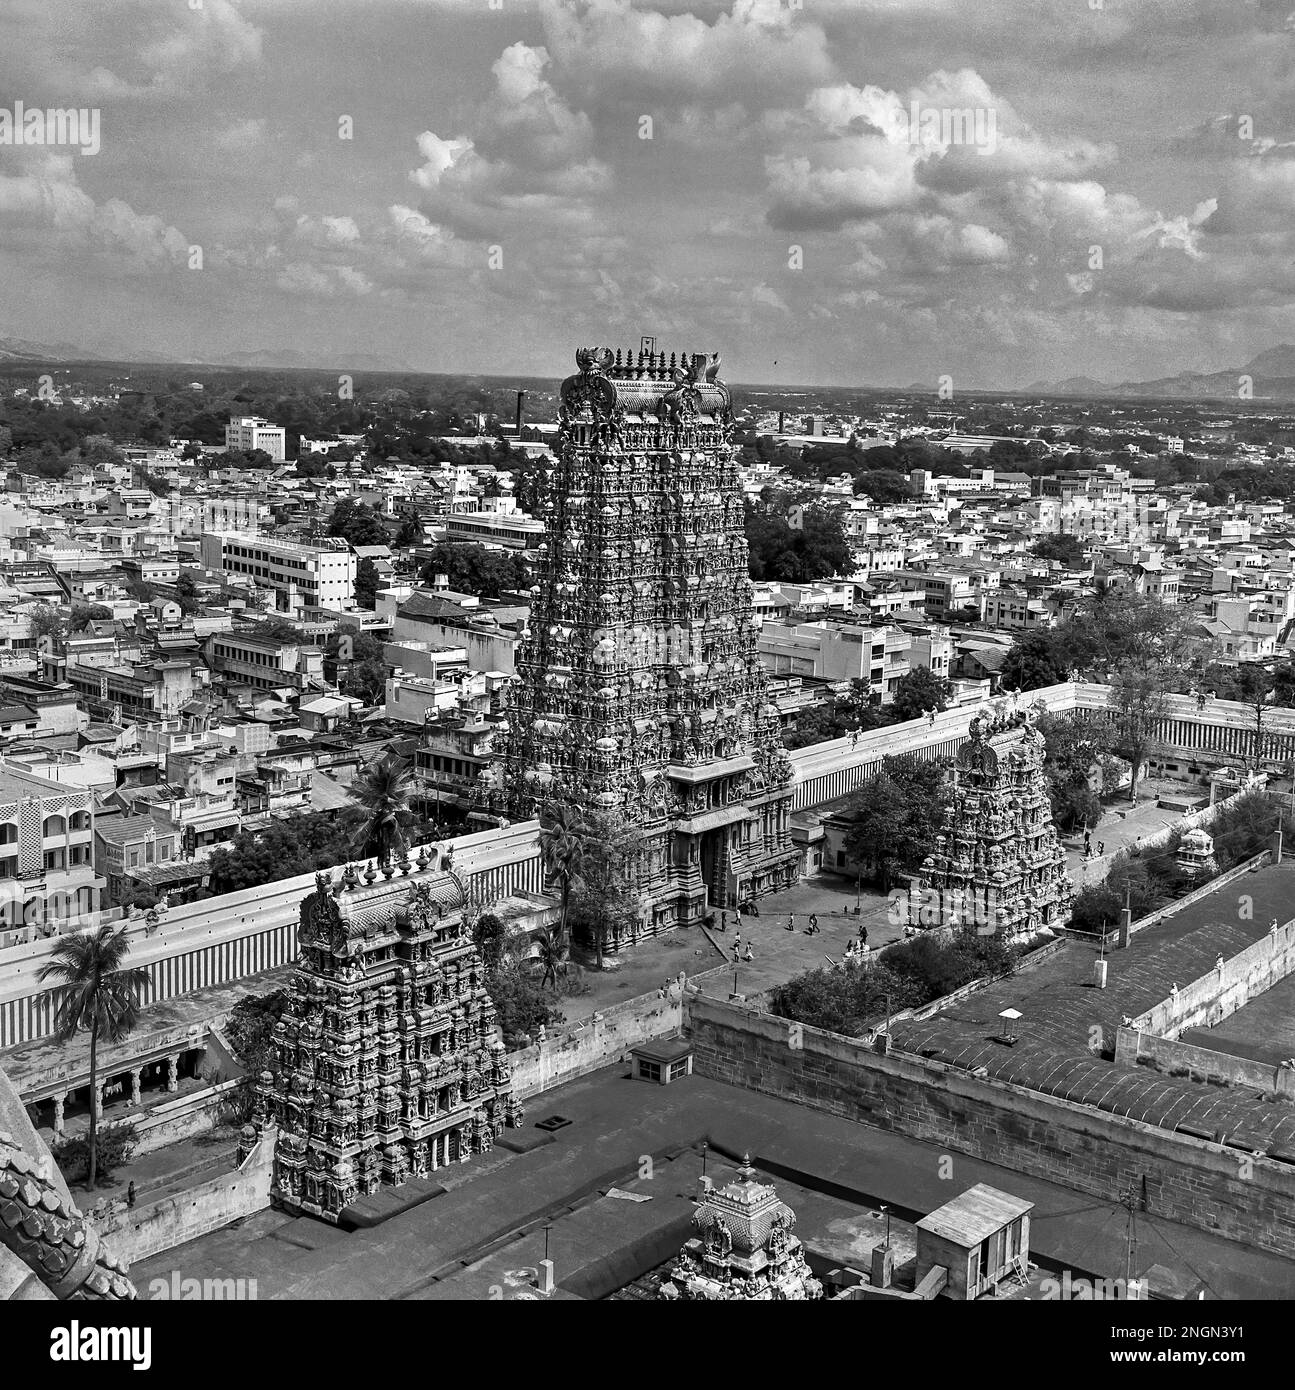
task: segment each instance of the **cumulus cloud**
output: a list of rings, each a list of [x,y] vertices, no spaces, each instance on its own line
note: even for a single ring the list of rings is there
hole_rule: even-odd
[[[0,175],[0,238],[8,248],[37,253],[86,253],[126,271],[151,272],[187,263],[189,240],[180,231],[152,214],[141,214],[121,199],[111,198],[98,203],[79,186],[72,155],[48,156],[18,174]]]
[[[143,41],[131,63],[138,75],[125,76],[106,66],[95,66],[85,78],[89,96],[102,99],[191,95],[195,87],[202,86],[217,76],[261,63],[263,31],[242,16],[232,0],[204,0],[200,7],[173,12],[150,3],[132,6],[126,17],[127,25],[133,21],[155,31],[157,36]]]
[[[834,68],[825,31],[802,9],[791,9],[778,0],[737,0],[710,19],[688,12],[666,14],[651,8],[637,8],[627,0],[592,0],[574,5],[560,0],[545,0],[541,6],[546,46],[575,90],[600,103],[698,98],[724,103],[737,99],[758,106],[775,103],[784,95],[833,78]]]
[[[610,166],[594,154],[592,121],[563,100],[546,74],[552,62],[546,49],[519,42],[507,48],[493,66],[495,96],[479,110],[471,134],[446,138],[428,129],[416,140],[423,163],[409,174],[412,182],[425,191],[424,209],[435,222],[452,227],[459,234],[481,238],[497,237],[523,223],[575,226],[590,221],[591,201],[609,189],[612,179]]]

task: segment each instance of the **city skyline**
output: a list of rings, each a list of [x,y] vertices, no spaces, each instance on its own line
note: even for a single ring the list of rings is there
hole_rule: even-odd
[[[12,4],[0,129],[0,271],[10,294],[0,336],[73,344],[100,355],[218,362],[243,353],[308,353],[323,365],[381,361],[419,371],[564,374],[572,341],[632,342],[650,332],[666,347],[721,349],[730,380],[775,385],[895,386],[950,377],[952,389],[1009,389],[1037,379],[1087,375],[1111,382],[1233,367],[1295,334],[1292,314],[1290,41],[1283,7],[1264,2],[1228,8],[1181,0],[1137,6],[1005,0],[968,9],[947,1],[790,5],[761,0],[676,4],[382,0],[365,6],[204,1],[192,9],[121,2],[91,14],[75,4]],[[47,109],[94,112],[94,140],[16,144],[26,114]]]

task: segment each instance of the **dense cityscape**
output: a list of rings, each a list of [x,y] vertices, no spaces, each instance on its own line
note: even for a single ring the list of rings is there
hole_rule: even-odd
[[[0,153],[69,142],[75,151],[0,167],[0,216],[20,229],[0,264],[14,297],[0,356],[0,1297],[44,1307],[36,1355],[175,1372],[160,1303],[237,1301],[232,1327],[277,1300],[1102,1302],[1093,1361],[1243,1362],[1255,1324],[1198,1307],[1295,1297],[1295,872],[1283,849],[1295,797],[1295,347],[1285,291],[1248,295],[1235,241],[1277,235],[1272,204],[1235,183],[1177,218],[1109,190],[1100,111],[1066,144],[1040,114],[1065,99],[1019,79],[1035,125],[929,40],[925,85],[862,86],[863,37],[913,38],[916,21],[870,3],[813,17],[769,0],[660,9],[628,0],[548,0],[489,22],[436,1],[473,78],[423,132],[392,242],[355,215],[301,201],[323,160],[308,145],[269,215],[240,153],[273,144],[260,117],[220,136],[232,206],[206,252],[177,232],[186,182],[162,145],[148,176],[109,202],[76,185],[124,110],[153,130],[187,83],[258,67],[293,23],[270,6],[210,0],[176,31],[121,5],[153,43],[81,75],[95,111],[0,110]],[[636,128],[679,164],[655,192],[684,215],[707,120],[743,149],[741,115],[759,112],[772,240],[850,251],[805,300],[742,280],[747,230],[680,223],[680,245],[731,239],[731,298],[667,284],[640,242],[639,191],[609,193],[627,155],[600,127],[671,67],[689,107]],[[1213,20],[1158,5],[1155,34],[1097,4],[1062,24],[1055,50],[1119,72],[1128,46],[1181,77],[1211,41]],[[155,284],[193,253],[218,276],[313,301],[297,320]],[[1040,288],[1040,255],[1068,216],[1093,274],[1067,273],[1069,309]],[[403,300],[411,269],[437,277],[447,329],[421,339]],[[81,321],[42,259],[40,221],[101,304]],[[375,3],[373,53],[425,42],[416,9]],[[1035,0],[1000,0],[966,28],[987,74],[1014,14]],[[1128,173],[1170,203],[1204,195],[1166,160]],[[1261,5],[1248,60],[1267,82],[1282,29]],[[128,240],[140,279],[130,316],[111,262]],[[319,3],[321,65],[348,6]],[[585,264],[535,252],[578,228]],[[1044,328],[1077,313],[1103,344]],[[625,211],[618,229],[589,230],[592,206]],[[466,248],[520,278],[497,289]],[[1255,136],[1245,178],[1280,147]],[[862,348],[832,349],[877,310]],[[1012,291],[988,286],[1021,253]]]

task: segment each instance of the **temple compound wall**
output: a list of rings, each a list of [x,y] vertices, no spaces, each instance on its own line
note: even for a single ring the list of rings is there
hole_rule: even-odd
[[[1132,1187],[1143,1197],[1147,1212],[1289,1257],[1295,1256],[1295,1154],[1286,1161],[1262,1154],[1253,1155],[1003,1082],[984,1078],[911,1054],[880,1055],[863,1043],[729,1003],[689,995],[685,1003],[686,1031],[693,1044],[695,1073],[912,1137],[1110,1201]]]
[[[719,356],[614,353],[605,347],[577,352],[578,372],[561,385],[558,457],[544,473],[540,508],[547,532],[537,551],[537,582],[494,782],[483,792],[487,807],[513,820],[532,818],[546,805],[607,813],[631,829],[637,840],[634,892],[645,908],[629,939],[699,922],[710,908],[744,902],[795,882],[800,854],[791,841],[792,771],[759,656],[729,391],[718,376]]]
[[[273,1033],[280,1071],[259,1078],[256,1125],[278,1125],[271,1196],[282,1207],[334,1221],[358,1198],[489,1150],[505,1126],[522,1122],[480,956],[470,937],[463,883],[452,870],[407,883],[388,868],[385,882],[370,868],[365,882],[349,868],[335,884],[325,872],[318,875],[316,891],[303,902],[290,1006]]]

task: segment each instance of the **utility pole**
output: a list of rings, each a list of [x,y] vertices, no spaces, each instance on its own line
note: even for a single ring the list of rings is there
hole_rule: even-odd
[[[1127,1190],[1120,1199],[1127,1212],[1126,1237],[1126,1266],[1124,1284],[1125,1297],[1127,1298],[1131,1284],[1136,1244],[1136,1203],[1134,1183],[1131,1181]]]

